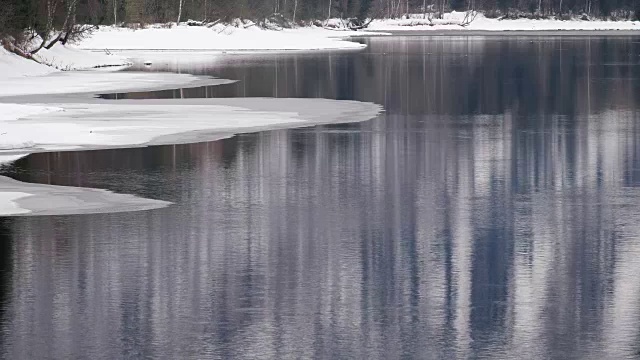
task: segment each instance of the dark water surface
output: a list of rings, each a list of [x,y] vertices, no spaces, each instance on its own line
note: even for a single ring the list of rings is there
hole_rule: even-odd
[[[5,171],[17,179],[34,182],[98,187],[176,202],[171,208],[137,213],[0,219],[0,355],[7,359],[108,359],[131,358],[196,359],[316,358],[337,359],[619,359],[640,357],[640,37],[475,37],[399,37],[364,40],[370,45],[365,52],[213,57],[205,61],[156,61],[150,70],[186,72],[242,80],[232,85],[149,93],[119,94],[119,98],[234,96],[320,97],[373,101],[384,105],[387,113],[365,123],[248,134],[217,142],[139,149],[33,154]]]

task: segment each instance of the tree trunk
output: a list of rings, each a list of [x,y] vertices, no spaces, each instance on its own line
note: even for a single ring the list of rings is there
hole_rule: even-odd
[[[293,17],[292,20],[295,25],[296,19],[296,14],[297,10],[298,0],[295,0],[294,3]]]
[[[179,9],[178,16],[177,20],[176,25],[179,25],[181,17],[182,12],[183,2],[185,0],[178,0],[179,2]]]
[[[113,4],[114,22],[114,26],[117,26],[117,0],[113,0]]]
[[[328,15],[327,19],[328,21],[331,17],[331,16],[332,0],[329,0]]]
[[[563,0],[560,0],[559,7],[559,14],[562,15],[563,13],[562,8]]]

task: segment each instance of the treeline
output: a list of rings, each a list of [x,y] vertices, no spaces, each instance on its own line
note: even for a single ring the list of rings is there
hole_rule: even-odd
[[[105,0],[100,3],[103,8],[101,15],[107,22],[156,23],[190,19],[202,21],[227,21],[237,18],[250,19],[256,21],[280,17],[292,21],[322,20],[330,17],[353,18],[357,19],[400,17],[410,13],[461,11],[473,10],[480,11],[493,16],[523,16],[538,17],[567,15],[622,19],[640,18],[640,0]]]

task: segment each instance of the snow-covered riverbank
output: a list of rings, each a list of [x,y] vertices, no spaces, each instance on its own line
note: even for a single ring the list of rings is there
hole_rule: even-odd
[[[256,26],[240,27],[223,25],[219,24],[212,27],[179,25],[169,28],[158,26],[151,26],[147,28],[134,30],[120,27],[103,27],[78,44],[78,48],[101,51],[107,49],[113,52],[139,50],[168,51],[208,51],[217,52],[284,51],[337,50],[356,50],[367,47],[363,44],[342,40],[350,36],[362,36],[366,32],[332,30],[316,27],[304,27],[295,29],[273,30],[265,30]]]
[[[584,20],[575,19],[571,20],[545,19],[507,19],[487,18],[481,13],[477,13],[471,22],[465,23],[470,19],[465,12],[453,12],[444,14],[443,18],[430,20],[422,14],[414,14],[408,18],[398,19],[387,19],[375,20],[369,25],[368,30],[379,31],[427,31],[431,30],[466,31],[579,31],[636,30],[640,31],[640,21],[624,21]]]
[[[120,27],[104,26],[79,43],[71,45],[58,44],[50,49],[43,48],[34,55],[34,59],[48,67],[42,66],[33,61],[26,61],[8,52],[0,47],[0,79],[49,74],[58,70],[81,70],[129,65],[132,51],[159,52],[178,51],[218,53],[277,51],[349,50],[358,50],[367,47],[363,44],[343,40],[349,37],[372,35],[377,36],[385,34],[350,31],[343,29],[330,30],[314,26],[280,30],[267,30],[254,26],[245,27],[237,24],[233,26],[219,24],[212,27],[179,25],[169,28],[158,25],[136,30]]]

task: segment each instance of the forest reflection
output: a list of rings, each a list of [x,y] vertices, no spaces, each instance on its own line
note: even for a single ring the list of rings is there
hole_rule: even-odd
[[[640,132],[640,44],[637,38],[539,37],[397,37],[369,39],[367,52],[342,54],[237,56],[199,63],[175,61],[156,62],[151,70],[189,72],[242,80],[234,85],[123,95],[118,98],[233,96],[319,97],[370,101],[384,104],[386,113],[366,123],[255,133],[209,143],[136,149],[35,154],[17,162],[7,173],[24,181],[103,188],[176,202],[171,208],[128,214],[3,219],[0,228],[3,246],[0,301],[1,326],[0,351],[6,358],[72,358],[91,353],[98,358],[146,357],[159,358],[499,358],[621,358],[638,354],[640,339],[640,205]]]
[[[640,95],[638,56],[640,45],[636,36],[558,36],[484,36],[416,36],[416,37],[367,38],[368,49],[363,53],[289,54],[193,56],[181,54],[167,55],[155,62],[151,68],[141,65],[135,66],[130,70],[184,72],[238,80],[237,84],[146,93],[120,94],[119,97],[135,98],[226,97],[317,97],[369,101],[385,105],[387,112],[407,114],[442,114],[457,115],[484,114],[499,115],[508,111],[529,116],[549,113],[573,115],[609,107],[634,109]]]

